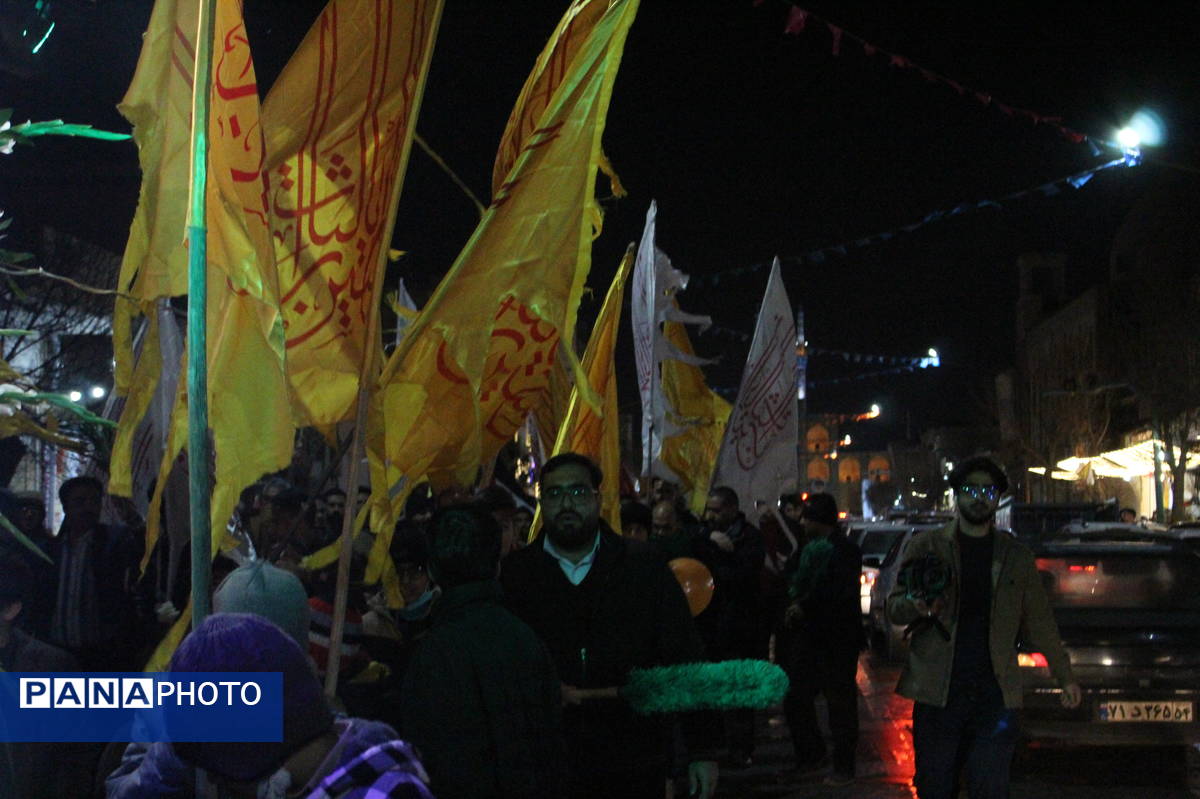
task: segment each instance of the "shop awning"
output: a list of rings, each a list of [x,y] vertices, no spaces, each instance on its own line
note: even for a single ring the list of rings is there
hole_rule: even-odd
[[[1154,475],[1155,442],[1151,440],[1128,447],[1089,457],[1073,457],[1059,461],[1052,475],[1054,479],[1074,480],[1087,479],[1089,474],[1095,477],[1113,477],[1127,479]],[[1187,469],[1200,468],[1200,453],[1192,452],[1188,456]],[[1175,456],[1179,457],[1179,449],[1175,447]],[[1169,471],[1164,462],[1163,468],[1164,472]]]

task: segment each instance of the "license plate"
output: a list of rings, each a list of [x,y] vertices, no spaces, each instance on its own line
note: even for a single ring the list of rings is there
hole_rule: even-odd
[[[1185,723],[1194,721],[1193,702],[1154,702],[1112,701],[1099,703],[1098,710],[1099,720],[1103,722],[1176,722]]]

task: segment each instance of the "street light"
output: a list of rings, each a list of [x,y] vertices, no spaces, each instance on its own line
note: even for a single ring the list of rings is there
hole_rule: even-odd
[[[1139,133],[1131,127],[1126,127],[1117,132],[1117,141],[1123,149],[1130,150],[1138,148],[1141,143],[1141,137]]]

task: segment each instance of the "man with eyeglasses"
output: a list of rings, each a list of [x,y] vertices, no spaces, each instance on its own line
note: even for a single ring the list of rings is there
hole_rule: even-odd
[[[664,717],[637,715],[623,699],[579,699],[577,689],[622,687],[631,669],[702,661],[704,652],[682,591],[663,560],[642,543],[617,536],[600,517],[601,471],[590,459],[575,453],[564,453],[551,458],[541,469],[539,481],[543,528],[535,542],[503,559],[500,577],[510,608],[538,634],[552,654],[568,704],[562,717],[572,778],[571,797],[642,797],[660,799],[664,794],[669,767],[668,726]],[[715,747],[713,718],[708,714],[685,714],[680,718],[691,759],[689,773],[692,795],[709,798],[716,790],[718,768],[710,753]]]
[[[1019,636],[1042,652],[1062,690],[1061,700],[1065,709],[1079,707],[1081,696],[1030,550],[1007,534],[994,530],[994,515],[1009,482],[1000,467],[987,457],[974,457],[960,464],[949,477],[956,501],[956,519],[944,528],[917,533],[906,551],[906,564],[931,556],[950,567],[950,579],[942,595],[927,599],[914,598],[900,581],[887,598],[887,615],[893,624],[910,625],[912,644],[896,691],[913,700],[913,738],[916,760],[915,785],[920,799],[949,799],[958,795],[958,775],[965,765],[968,794],[972,799],[1009,797],[1009,771],[1018,735],[1016,711],[1022,704],[1022,686],[1015,647]]]

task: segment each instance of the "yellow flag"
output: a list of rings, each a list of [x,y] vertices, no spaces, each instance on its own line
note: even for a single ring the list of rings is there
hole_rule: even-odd
[[[731,411],[731,405],[707,387],[701,368],[675,359],[664,359],[662,363],[663,392],[668,404],[668,421],[674,426],[682,428],[682,432],[663,440],[661,459],[682,481],[684,490],[689,492],[689,505],[696,514],[702,513],[724,433],[725,426]],[[695,355],[683,323],[667,321],[664,325],[664,337],[684,354]]]
[[[492,186],[493,197],[500,193],[501,187],[523,149],[528,137],[537,130],[542,116],[558,88],[568,76],[570,67],[581,48],[607,9],[607,2],[592,0],[573,0],[556,27],[547,44],[539,56],[515,103],[503,133],[493,169]]]
[[[110,490],[117,495],[131,496],[133,437],[150,404],[161,369],[155,299],[187,294],[187,261],[185,230],[188,201],[190,128],[198,0],[159,0],[154,6],[132,82],[118,108],[132,125],[143,177],[137,206],[123,257],[117,288],[126,296],[118,296],[114,309],[113,326],[116,394],[126,397],[114,444],[110,467]],[[133,322],[143,314],[149,324],[136,366],[132,341]]]
[[[221,0],[215,8],[206,211],[208,270],[207,336],[208,404],[215,459],[211,520],[214,552],[241,490],[267,472],[276,471],[290,463],[294,428],[284,362],[284,339],[262,173],[265,160],[255,75],[238,0]],[[199,0],[158,0],[138,68],[123,108],[135,123],[144,173],[142,196],[123,267],[122,284],[132,292],[151,321],[149,336],[133,377],[137,379],[123,413],[111,469],[113,490],[129,489],[128,440],[148,402],[159,372],[157,333],[149,303],[158,297],[186,294],[186,252],[182,239],[187,200],[191,75]],[[170,436],[159,475],[160,490],[181,446],[186,399],[181,393],[175,404]],[[152,548],[157,532],[159,490],[148,514],[147,552]],[[125,341],[117,341],[115,348],[121,353]]]
[[[572,391],[566,415],[555,442],[553,454],[570,451],[587,456],[598,464],[606,478],[601,486],[601,514],[615,531],[621,532],[619,487],[620,462],[617,387],[615,371],[615,349],[623,302],[625,285],[633,260],[634,248],[632,244],[622,260],[607,294],[584,354],[582,364],[591,388],[602,397],[602,408],[598,411],[585,403],[578,391]]]
[[[207,315],[208,404],[215,458],[215,482],[211,504],[212,546],[215,554],[242,489],[266,474],[286,467],[291,462],[295,427],[285,365],[284,332],[262,174],[265,155],[255,72],[238,0],[217,2],[213,56],[207,195],[207,240],[209,293]]]
[[[442,6],[441,0],[382,2],[378,0],[331,0],[283,71],[264,103],[262,117],[268,157],[270,227],[275,249],[285,323],[289,377],[307,422],[325,427],[353,416],[361,373],[375,374],[381,361],[380,333],[368,340],[372,315],[379,313],[382,281],[396,210]]]
[[[545,391],[561,340],[571,342],[578,304],[591,259],[591,242],[600,229],[601,214],[593,192],[604,122],[627,31],[636,13],[637,0],[592,0],[608,8],[579,47],[497,195],[458,258],[389,361],[374,397],[373,414],[375,474],[383,473],[383,485],[376,481],[376,494],[387,493],[394,503],[402,501],[413,481],[426,474],[435,485],[473,484],[478,468],[507,442]],[[376,549],[386,551],[391,530],[385,526],[376,540]],[[563,349],[579,376],[579,365],[569,347]],[[368,581],[379,566],[368,567]]]

